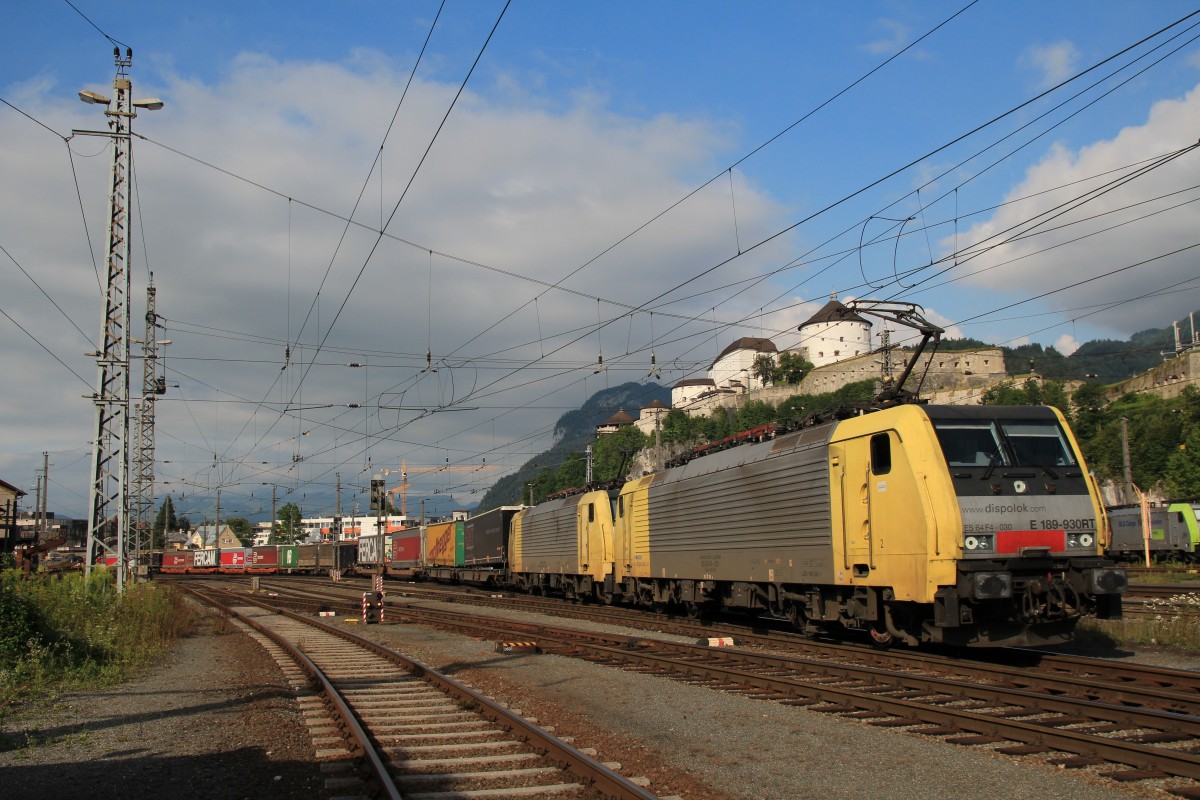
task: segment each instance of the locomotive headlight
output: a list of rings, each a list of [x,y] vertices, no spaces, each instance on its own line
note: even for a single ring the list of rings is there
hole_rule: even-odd
[[[1080,533],[1078,534],[1072,533],[1067,535],[1067,544],[1069,548],[1079,547],[1088,548],[1092,547],[1095,541],[1093,533]]]
[[[992,550],[994,546],[994,536],[990,534],[967,535],[964,540],[964,549],[969,552],[988,552]]]

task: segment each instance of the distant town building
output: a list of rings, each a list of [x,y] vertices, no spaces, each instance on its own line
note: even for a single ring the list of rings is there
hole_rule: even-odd
[[[187,539],[186,546],[195,549],[224,548],[234,548],[242,546],[239,540],[228,525],[218,526],[212,524],[199,526]]]
[[[18,543],[18,528],[17,524],[18,514],[17,506],[19,498],[24,497],[27,493],[15,486],[0,479],[0,552],[8,552],[13,550]]]
[[[645,435],[653,435],[657,427],[661,426],[665,417],[670,411],[670,407],[656,399],[641,409],[639,417],[634,423]]]
[[[679,381],[672,386],[671,408],[683,409],[702,397],[714,394],[716,390],[716,384],[710,377],[705,378],[685,379]]]

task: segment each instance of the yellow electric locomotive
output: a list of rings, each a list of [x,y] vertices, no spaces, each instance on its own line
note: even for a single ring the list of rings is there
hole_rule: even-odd
[[[682,464],[626,482],[620,489],[587,492],[526,508],[512,520],[508,579],[520,588],[650,607],[680,607],[695,615],[722,609],[773,613],[809,632],[835,627],[864,630],[879,644],[939,642],[963,646],[1037,645],[1067,640],[1081,616],[1119,617],[1126,575],[1099,554],[1106,532],[1102,506],[1077,444],[1060,412],[1050,407],[936,406],[897,402],[898,386],[880,409],[789,430],[766,428],[740,446],[705,451]]]

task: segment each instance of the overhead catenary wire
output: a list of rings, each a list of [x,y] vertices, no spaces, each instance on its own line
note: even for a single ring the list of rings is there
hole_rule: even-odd
[[[541,341],[542,335],[541,337],[541,333],[539,330],[539,341]],[[652,335],[652,342],[654,338]],[[633,317],[629,318],[632,319],[632,318]]]

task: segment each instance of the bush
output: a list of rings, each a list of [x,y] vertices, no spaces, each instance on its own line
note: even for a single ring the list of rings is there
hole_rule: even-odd
[[[114,578],[107,570],[95,570],[88,580],[81,574],[38,575],[27,579],[12,569],[0,572],[0,705],[60,688],[91,688],[116,682],[149,663],[193,626],[194,614],[170,587],[153,584],[132,584],[121,595],[115,591]]]

